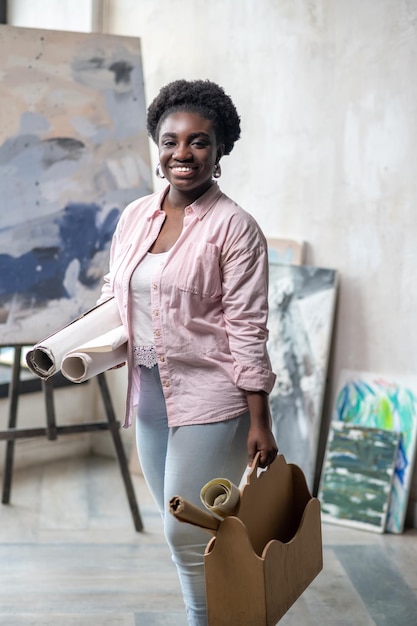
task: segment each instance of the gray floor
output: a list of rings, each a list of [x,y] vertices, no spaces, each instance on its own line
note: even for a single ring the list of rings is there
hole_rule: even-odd
[[[64,461],[15,473],[11,504],[0,508],[0,624],[6,626],[186,626],[176,573],[163,538],[160,519],[142,479],[135,475],[134,482],[146,531],[141,534],[134,531],[119,471],[115,462],[97,457]],[[400,536],[382,535],[331,525],[323,525],[324,555],[324,570],[281,620],[281,626],[417,626],[417,531],[409,530]]]

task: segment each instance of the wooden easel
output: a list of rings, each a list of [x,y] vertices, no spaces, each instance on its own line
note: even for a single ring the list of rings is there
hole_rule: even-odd
[[[14,345],[14,358],[12,368],[12,377],[9,387],[9,408],[8,429],[0,432],[0,440],[6,440],[6,453],[3,480],[2,503],[7,505],[10,501],[14,455],[14,444],[17,439],[40,437],[45,437],[51,441],[57,440],[59,435],[72,434],[108,430],[112,436],[134,524],[135,530],[139,532],[143,530],[143,526],[136,498],[120,433],[120,424],[116,419],[114,410],[106,379],[104,374],[100,374],[96,377],[108,421],[92,422],[62,426],[56,424],[55,410],[53,394],[54,390],[52,378],[42,382],[42,389],[44,394],[46,414],[46,427],[17,429],[17,420],[18,399],[20,394],[22,345]]]

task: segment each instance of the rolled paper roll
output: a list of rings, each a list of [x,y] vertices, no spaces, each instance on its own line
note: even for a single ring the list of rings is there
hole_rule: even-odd
[[[223,518],[237,513],[240,501],[240,492],[238,487],[229,480],[224,478],[217,478],[210,481],[201,489],[200,496],[202,502],[209,511]]]
[[[60,370],[56,366],[56,361],[54,353],[47,345],[36,345],[33,349],[28,352],[26,356],[26,360],[28,367],[32,373],[43,379],[47,379]]]
[[[111,299],[91,309],[72,322],[35,345],[27,354],[26,358],[29,369],[35,374],[43,379],[47,379],[61,369],[63,359],[70,351],[79,351],[83,344],[88,344],[91,352],[111,351],[125,342],[125,338],[116,345],[108,345],[108,334],[116,332],[120,341],[120,334],[117,330],[122,326],[116,302],[113,297]],[[106,345],[99,345],[104,342],[96,342],[95,348],[91,345],[97,337],[105,337]]]
[[[74,383],[81,383],[127,360],[127,346],[125,344],[110,352],[94,352],[90,353],[81,351],[79,352],[72,352],[65,356],[62,362],[61,369],[61,373],[69,380]]]
[[[169,502],[169,512],[180,521],[189,523],[196,526],[200,527],[214,535],[215,535],[221,521],[183,498],[179,496],[173,496]]]

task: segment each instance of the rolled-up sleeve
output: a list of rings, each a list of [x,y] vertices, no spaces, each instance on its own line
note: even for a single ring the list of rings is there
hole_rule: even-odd
[[[234,364],[235,385],[247,391],[263,391],[270,393],[274,385],[276,377],[272,371],[267,349],[268,331],[267,327],[268,315],[268,261],[266,241],[254,219],[248,216],[244,223],[240,220],[231,230],[231,236],[222,261],[223,314]]]

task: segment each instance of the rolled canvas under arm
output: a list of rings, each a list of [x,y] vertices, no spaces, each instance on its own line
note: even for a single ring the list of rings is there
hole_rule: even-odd
[[[126,344],[123,345],[114,350],[107,352],[88,352],[84,351],[78,352],[70,352],[63,358],[61,369],[62,374],[70,381],[76,383],[81,383],[127,360],[127,355]]]
[[[113,298],[88,311],[83,315],[37,344],[28,353],[26,358],[29,369],[39,377],[46,379],[61,370],[64,359],[68,359],[74,356],[80,361],[68,361],[63,374],[69,373],[69,379],[75,382],[80,382],[116,365],[122,361],[126,360],[126,341],[117,305]],[[116,331],[117,339],[109,343],[109,334]],[[85,360],[87,354],[90,358]]]

